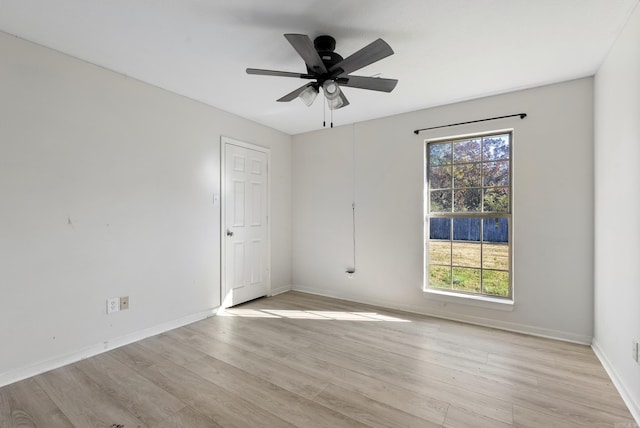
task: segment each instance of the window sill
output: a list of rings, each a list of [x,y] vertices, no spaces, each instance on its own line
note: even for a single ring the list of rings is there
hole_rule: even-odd
[[[452,303],[478,307],[503,311],[513,311],[514,304],[513,300],[500,299],[483,296],[465,295],[443,291],[430,289],[423,290],[425,298],[431,300],[448,303]]]

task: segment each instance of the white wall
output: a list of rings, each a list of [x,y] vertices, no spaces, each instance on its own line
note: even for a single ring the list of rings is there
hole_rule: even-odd
[[[590,343],[593,331],[593,79],[579,80],[411,113],[362,123],[293,136],[293,281],[295,289],[536,334]],[[514,192],[514,242],[515,306],[511,312],[436,301],[424,296],[422,291],[423,253],[423,145],[426,138],[512,128],[514,132],[513,154]],[[352,135],[355,139],[356,164],[355,177],[357,221],[357,272],[352,280],[343,272],[351,263]],[[413,129],[521,112],[529,114],[526,119],[508,119],[414,134]],[[339,109],[334,117],[339,121]]]
[[[291,137],[268,128],[0,32],[0,278],[0,385],[103,348],[103,342],[121,342],[210,312],[220,302],[220,204],[213,205],[213,193],[220,194],[220,135],[272,148],[272,287],[288,287],[291,282]],[[130,295],[130,310],[106,316],[107,297]]]
[[[617,385],[636,419],[640,424],[640,365],[631,359],[631,339],[640,340],[640,7],[637,7],[595,78],[595,302],[595,327],[594,348]]]

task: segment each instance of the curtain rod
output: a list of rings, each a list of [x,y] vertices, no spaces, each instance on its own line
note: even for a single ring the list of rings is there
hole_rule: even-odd
[[[515,114],[503,116],[489,118],[470,121],[438,126],[414,130],[414,134],[418,134],[422,131],[455,126],[474,123],[488,121],[501,119],[519,116],[522,120],[528,115],[525,113],[519,113]]]

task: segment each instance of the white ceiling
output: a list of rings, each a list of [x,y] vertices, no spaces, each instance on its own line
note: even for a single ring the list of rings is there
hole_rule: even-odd
[[[296,134],[322,128],[323,104],[320,96],[310,109],[298,100],[286,104],[274,101],[306,82],[300,79],[246,75],[246,67],[305,72],[304,63],[284,37],[283,33],[303,33],[312,37],[327,33],[337,40],[336,52],[345,57],[381,36],[396,53],[353,74],[399,79],[399,84],[391,94],[348,88],[344,90],[352,105],[334,112],[334,124],[341,125],[514,90],[593,75],[639,0],[386,0],[0,0],[0,30],[40,44],[291,134]]]

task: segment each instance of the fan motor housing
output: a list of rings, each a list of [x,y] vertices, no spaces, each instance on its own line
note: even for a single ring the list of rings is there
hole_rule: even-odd
[[[338,54],[334,52],[336,44],[335,38],[327,35],[322,35],[314,38],[314,47],[318,53],[324,64],[327,69],[331,68],[334,65],[343,60],[343,57]],[[311,70],[308,71],[311,73]]]
[[[334,38],[330,36],[326,35],[322,35],[314,38],[314,46],[317,52],[333,52],[335,49],[336,42]]]

